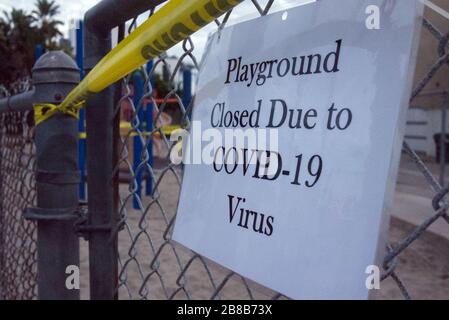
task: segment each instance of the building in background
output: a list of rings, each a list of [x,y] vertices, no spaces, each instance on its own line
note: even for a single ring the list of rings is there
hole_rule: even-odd
[[[413,100],[408,112],[405,139],[415,151],[416,151],[435,158],[436,150],[434,139],[434,135],[442,131],[442,115],[445,108],[449,109],[449,101],[445,97],[449,98],[449,60],[433,77],[420,96]],[[439,48],[439,42],[426,28],[422,28],[421,38],[414,80],[414,88],[423,79],[425,75],[435,63],[435,55],[443,48]],[[449,20],[426,6],[425,13],[425,18],[432,22],[433,26],[442,32],[449,29]],[[432,0],[435,4],[449,12],[449,0]],[[449,116],[446,114],[445,125],[445,132],[449,133]],[[449,45],[442,49],[446,52],[449,50]]]

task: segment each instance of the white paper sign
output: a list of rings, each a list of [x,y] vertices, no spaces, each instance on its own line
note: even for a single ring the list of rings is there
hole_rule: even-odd
[[[207,53],[201,67],[193,116],[190,143],[193,151],[199,144],[205,150],[204,154],[192,151],[184,155],[186,162],[199,164],[186,164],[173,239],[199,253],[259,283],[295,299],[368,298],[366,267],[379,261],[385,246],[383,231],[394,186],[401,146],[404,116],[408,103],[415,60],[417,31],[421,23],[422,6],[416,1],[352,0],[322,0],[315,3],[273,14],[226,28],[209,39]],[[263,149],[259,140],[256,148],[245,149],[245,144],[216,143],[212,149],[209,142],[234,129],[268,133],[275,138]],[[212,154],[212,163],[205,160],[208,153]]]

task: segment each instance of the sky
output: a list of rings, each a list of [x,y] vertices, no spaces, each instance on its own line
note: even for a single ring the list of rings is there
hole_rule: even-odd
[[[61,13],[58,17],[58,19],[63,21],[65,24],[63,28],[66,35],[68,34],[69,22],[71,18],[77,19],[81,18],[88,9],[100,1],[98,0],[56,0],[56,3],[60,5],[61,9]],[[0,9],[2,13],[4,9],[9,11],[13,7],[19,9],[24,9],[30,12],[34,9],[35,0],[0,0]]]
[[[62,29],[64,36],[68,37],[70,25],[70,21],[74,19],[76,20],[82,18],[87,10],[101,0],[55,0],[61,6],[61,12],[57,18],[65,23]],[[250,0],[246,0],[233,11],[228,24],[230,25],[235,23],[253,18],[258,16],[257,11]],[[195,47],[194,52],[198,59],[202,55],[203,49],[206,43],[208,34],[216,29],[215,23],[212,23],[196,33],[192,37]],[[25,10],[31,12],[34,7],[35,0],[0,0],[0,13],[4,10],[9,11],[12,7]],[[271,12],[283,10],[302,4],[316,1],[314,0],[275,0]],[[180,55],[182,52],[182,47],[179,45],[167,52],[170,55]],[[265,4],[268,0],[258,0],[261,5]],[[146,18],[142,13],[140,21]]]

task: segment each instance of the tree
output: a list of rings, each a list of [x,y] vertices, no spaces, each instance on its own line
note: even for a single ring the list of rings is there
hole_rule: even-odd
[[[30,76],[32,67],[35,61],[35,49],[38,44],[43,45],[45,50],[56,50],[61,49],[58,45],[56,41],[62,34],[59,28],[63,23],[54,17],[59,13],[60,8],[54,0],[50,1],[46,0],[37,0],[35,4],[36,9],[30,14],[23,10],[13,8],[10,12],[3,11],[3,17],[0,16],[0,62],[0,84],[8,86],[11,83],[23,77]]]
[[[40,32],[40,34],[43,38],[43,42],[46,48],[47,49],[52,50],[56,48],[57,46],[55,39],[59,36],[63,36],[58,26],[64,25],[62,21],[55,19],[55,16],[60,13],[60,6],[56,4],[55,0],[50,1],[46,0],[37,0],[35,4],[36,9],[32,11],[32,15],[35,21]]]
[[[0,78],[2,83],[8,83],[20,78],[28,75],[34,62],[34,49],[36,42],[36,36],[38,33],[35,27],[32,26],[33,18],[23,10],[12,9],[10,13],[4,12],[5,19],[0,19],[0,58],[3,63],[0,72]]]

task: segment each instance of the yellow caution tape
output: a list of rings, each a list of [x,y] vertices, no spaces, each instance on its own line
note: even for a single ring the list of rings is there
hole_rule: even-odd
[[[161,131],[163,135],[167,136],[171,136],[172,133],[177,130],[181,129],[183,128],[179,125],[166,125],[161,127]],[[160,134],[159,130],[154,132],[142,132],[140,135],[144,136],[159,136]],[[120,128],[123,129],[127,129],[131,130],[132,128],[131,124],[127,122],[121,122],[120,124]],[[82,139],[86,139],[88,137],[87,136],[86,132],[80,132],[79,136],[81,140]],[[129,134],[131,137],[139,135],[137,132],[130,132],[132,133],[123,134],[121,135],[127,135]]]
[[[166,125],[162,126],[161,130],[163,134],[167,136],[171,136],[171,135],[174,131],[182,129],[183,128],[179,125],[171,124],[173,125]]]
[[[128,130],[132,129],[132,126],[130,122],[121,121],[120,124],[120,129],[130,129]]]
[[[72,106],[67,106],[63,108],[61,105],[56,105],[48,103],[37,103],[33,105],[34,111],[35,124],[37,125],[53,116],[57,113],[60,112],[78,119],[78,111],[83,107],[84,101],[79,102],[79,103]]]
[[[68,95],[61,105],[62,109],[76,105],[92,93],[97,93],[114,83],[142,65],[147,61],[159,55],[183,40],[193,33],[242,2],[244,0],[197,0],[193,1],[179,0],[171,0],[121,42],[103,58],[72,92]]]

